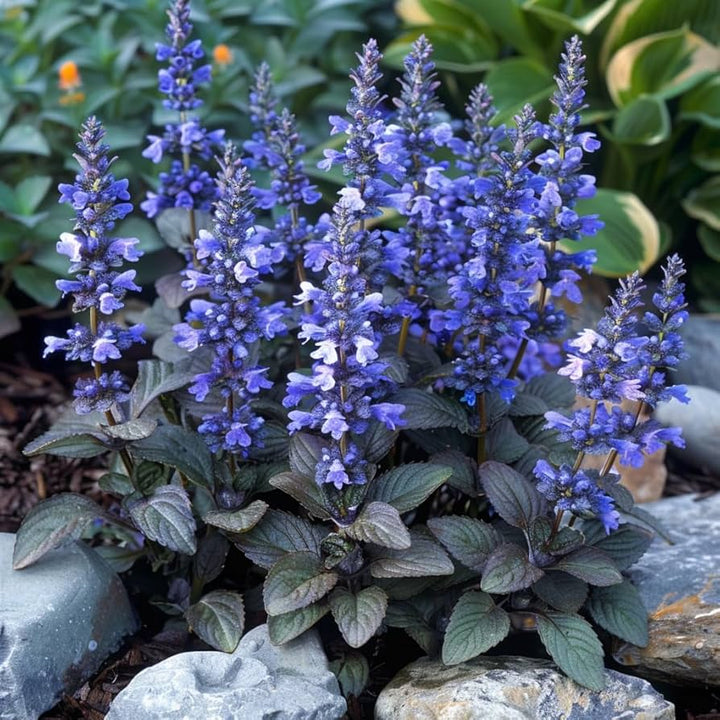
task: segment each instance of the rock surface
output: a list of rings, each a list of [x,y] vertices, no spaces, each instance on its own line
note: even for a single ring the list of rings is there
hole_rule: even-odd
[[[35,720],[40,714],[54,705],[63,692],[72,692],[97,669],[106,657],[119,647],[122,638],[136,629],[136,623],[125,590],[119,578],[94,550],[78,543],[50,552],[34,565],[19,571],[12,570],[13,534],[0,533],[0,720]]]
[[[675,383],[704,386],[720,392],[720,374],[717,369],[718,359],[720,355],[720,315],[696,315],[689,316],[680,331],[684,341],[684,347],[690,358],[680,363],[671,380]]]
[[[720,392],[702,386],[688,385],[687,387],[690,403],[684,404],[674,400],[659,405],[655,411],[655,418],[664,425],[681,427],[686,445],[685,449],[679,449],[669,446],[669,450],[694,467],[720,475]]]
[[[336,677],[328,670],[328,663],[317,634],[311,631],[283,646],[275,647],[270,643],[266,625],[261,625],[244,636],[235,652],[230,654],[215,651],[182,653],[171,657],[139,673],[113,702],[105,720],[338,720],[346,712],[346,703],[340,692]]]
[[[517,657],[487,656],[454,666],[444,666],[440,661],[423,658],[404,668],[379,695],[375,711],[375,720],[530,720],[618,720],[675,720],[674,708],[644,680],[610,670],[605,670],[606,686],[602,692],[593,692],[578,685],[560,673],[550,661]]]
[[[650,641],[646,649],[624,644],[617,647],[614,658],[642,676],[665,681],[672,684],[720,685],[720,493],[702,500],[690,495],[668,498],[643,507],[661,521],[675,544],[671,545],[657,537],[645,556],[630,569],[630,576],[637,587],[650,615],[649,633]]]

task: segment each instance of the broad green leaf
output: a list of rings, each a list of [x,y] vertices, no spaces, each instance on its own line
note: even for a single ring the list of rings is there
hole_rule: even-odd
[[[279,615],[303,608],[316,602],[329,593],[338,581],[338,574],[325,570],[319,557],[314,552],[294,552],[283,556],[271,568],[264,582],[263,591],[264,604],[268,615]]]
[[[368,502],[377,501],[391,505],[401,513],[407,512],[416,508],[423,502],[449,478],[452,473],[451,469],[441,465],[429,463],[406,463],[377,477],[372,481],[367,497]]]
[[[37,128],[32,125],[26,124],[18,124],[9,127],[0,140],[0,153],[25,153],[46,156],[50,156],[50,147],[45,137]]]
[[[698,239],[705,253],[714,261],[720,261],[720,231],[712,229],[706,225],[703,224],[698,227],[697,234]]]
[[[694,164],[700,168],[709,172],[720,172],[720,130],[716,130],[708,127],[700,127],[694,134],[691,147],[691,158]]]
[[[655,34],[637,39],[620,48],[613,56],[608,65],[606,73],[606,81],[609,94],[617,107],[622,107],[642,95],[651,94],[664,99],[675,97],[703,81],[720,69],[720,49],[685,27]]]
[[[607,554],[612,560],[618,570],[622,571],[627,569],[643,556],[652,543],[654,536],[651,531],[631,523],[625,523],[609,535],[604,533],[599,522],[594,535],[586,534],[587,542]],[[584,526],[582,532],[586,532]]]
[[[16,535],[13,556],[13,569],[20,570],[34,563],[51,550],[70,543],[80,538],[88,525],[95,519],[104,515],[103,510],[93,501],[86,497],[70,493],[61,493],[39,503],[29,511]]]
[[[52,183],[52,178],[48,176],[32,176],[21,181],[15,188],[15,195],[20,213],[24,215],[29,215],[35,212],[47,193]]]
[[[330,595],[328,600],[331,612],[345,641],[353,648],[360,648],[373,637],[381,625],[387,609],[388,598],[383,590],[375,586],[370,586],[356,593],[351,592],[344,588],[336,588]]]
[[[47,307],[56,307],[62,295],[55,284],[58,277],[55,273],[34,265],[16,265],[12,270],[12,277],[17,287],[38,303]]]
[[[161,395],[181,388],[193,380],[195,372],[178,365],[157,360],[140,360],[138,364],[138,376],[132,388],[130,397],[131,417],[139,417],[152,401]]]
[[[455,488],[468,495],[474,496],[478,494],[477,479],[477,465],[474,459],[455,449],[447,449],[433,455],[429,458],[430,464],[442,466],[452,469],[452,473],[447,479],[447,484]]]
[[[324,504],[323,494],[314,479],[294,472],[282,472],[269,479],[270,485],[286,493],[297,501],[316,518],[327,519],[330,515]]]
[[[423,578],[431,576],[440,576],[453,574],[454,568],[452,561],[442,548],[428,536],[415,530],[410,532],[412,543],[410,549],[396,550],[382,548],[373,554],[370,566],[371,575],[376,578]]]
[[[509,408],[509,416],[516,417],[542,415],[550,409],[546,402],[541,398],[529,393],[522,391],[517,391]]]
[[[622,144],[652,146],[665,142],[670,137],[671,125],[671,119],[665,102],[660,98],[653,95],[640,95],[618,111],[612,126],[612,136],[615,141]]]
[[[409,548],[412,544],[409,531],[403,522],[397,509],[390,504],[374,501],[365,506],[357,518],[345,531],[348,536],[356,540],[372,543],[383,547],[401,550]]]
[[[226,511],[211,511],[203,515],[203,521],[207,524],[221,529],[227,532],[239,534],[246,533],[257,525],[268,510],[268,504],[261,500],[255,500],[246,507],[241,509],[228,512]]]
[[[428,519],[428,527],[439,541],[452,556],[467,567],[478,572],[482,570],[489,555],[499,543],[500,539],[495,529],[489,524],[478,519],[461,516],[447,516]]]
[[[509,418],[505,417],[495,424],[487,434],[487,438],[486,447],[488,456],[494,460],[503,463],[512,463],[519,459],[528,450],[529,444],[527,440],[517,432],[513,423]]]
[[[694,189],[686,196],[682,202],[683,208],[688,215],[703,222],[715,231],[720,230],[720,176],[715,176],[706,181],[703,185]]]
[[[493,461],[489,461],[482,464],[479,469],[479,475],[481,483],[490,501],[500,516],[510,525],[524,529],[528,528],[532,520],[543,512],[545,503],[543,498],[532,483],[507,465]]]
[[[393,447],[399,434],[399,431],[387,428],[384,423],[374,420],[369,423],[368,430],[358,439],[362,444],[364,458],[369,462],[373,463],[377,463],[381,461]]]
[[[609,555],[596,547],[588,546],[574,551],[558,560],[553,569],[563,571],[595,586],[608,586],[622,582],[622,576]]]
[[[720,75],[715,75],[702,84],[692,89],[683,95],[680,101],[680,108],[679,119],[694,121],[713,129],[720,129]]]
[[[629,0],[620,5],[608,31],[604,34],[603,45],[600,56],[600,65],[603,69],[615,51],[633,40],[664,31],[676,30],[684,25],[689,25],[690,29],[714,43],[720,42],[720,5],[714,0],[686,0],[681,3],[675,3],[664,0]]]
[[[493,122],[501,123],[509,122],[514,115],[518,114],[525,104],[529,103],[536,107],[551,96],[555,89],[555,84],[551,70],[541,62],[527,57],[512,57],[496,62],[486,75],[484,80],[488,87],[498,112]]]
[[[150,437],[133,443],[129,448],[133,456],[169,465],[175,468],[186,476],[192,482],[203,487],[212,487],[214,482],[212,457],[208,448],[201,436],[177,425],[160,425]]]
[[[274,645],[281,645],[299,636],[314,625],[331,610],[326,602],[319,602],[288,613],[272,616],[268,616],[267,621],[269,638]]]
[[[594,620],[603,628],[615,636],[639,647],[645,647],[648,643],[648,613],[637,590],[627,578],[622,583],[608,587],[601,587],[593,588],[587,604],[587,609]]]
[[[553,571],[546,574],[535,583],[532,588],[541,600],[560,612],[573,613],[578,612],[585,602],[588,594],[588,585],[580,579],[559,571]]]
[[[643,274],[658,260],[661,244],[661,230],[656,218],[637,196],[632,193],[600,188],[593,198],[580,200],[575,208],[580,215],[597,214],[605,225],[592,237],[577,241],[562,241],[561,248],[567,252],[577,252],[593,248],[597,250],[598,260],[592,271],[598,274],[611,277],[621,277],[638,270]]]
[[[312,525],[309,521],[286,512],[270,509],[264,515],[261,521],[250,531],[232,539],[233,543],[253,562],[263,568],[269,569],[281,558],[290,552],[310,551],[320,558],[320,544],[327,532],[321,527]]]
[[[196,524],[188,495],[182,487],[175,485],[167,485],[156,488],[150,497],[129,497],[125,501],[130,516],[137,528],[148,538],[173,551],[193,556],[197,548],[196,534]]]
[[[72,408],[62,414],[49,430],[26,445],[23,449],[23,454],[29,457],[44,453],[68,457],[86,458],[96,456],[110,449],[110,439],[102,433],[100,425],[106,421],[103,415],[96,413],[82,416],[78,416]]]
[[[329,667],[331,671],[336,676],[341,688],[344,698],[357,697],[361,695],[368,684],[370,676],[370,670],[368,661],[362,653],[358,652],[347,651],[339,658],[330,662]]]
[[[568,4],[552,0],[524,0],[523,9],[535,16],[549,28],[564,34],[577,33],[589,36],[598,26],[614,9],[619,0],[606,0],[598,5],[585,2]]]
[[[504,594],[524,589],[536,582],[544,575],[543,570],[533,565],[529,560],[526,550],[512,543],[505,543],[498,546],[490,555],[484,567],[481,583],[481,588],[484,592],[496,594]]]
[[[452,665],[467,661],[485,652],[499,643],[506,637],[510,629],[510,619],[506,612],[500,608],[496,607],[490,595],[480,591],[469,591],[462,595],[454,607],[446,630],[442,648],[442,660],[445,665]]]
[[[303,432],[299,432],[292,435],[289,442],[289,463],[292,471],[304,477],[312,479],[314,483],[316,472],[316,466],[320,459],[322,451],[327,443],[317,436]]]
[[[550,407],[554,409],[568,407],[572,406],[575,401],[575,388],[573,383],[567,377],[559,375],[556,373],[546,373],[530,379],[523,389],[523,393],[533,395],[541,399]]]
[[[113,425],[108,425],[103,428],[104,433],[112,438],[128,442],[132,442],[144,439],[150,437],[158,426],[157,420],[149,418],[135,418],[130,420]]]
[[[186,618],[191,629],[205,642],[218,650],[229,653],[235,650],[243,634],[245,619],[245,614],[243,598],[239,593],[225,590],[216,590],[206,594],[196,603],[190,606],[185,614]]]
[[[424,429],[434,429],[444,427],[453,427],[467,433],[468,427],[468,420],[466,411],[459,403],[433,393],[415,388],[406,388],[400,390],[391,397],[390,401],[404,405],[406,409],[401,416],[404,422],[403,429],[415,430]]]
[[[601,691],[605,684],[602,646],[590,624],[578,615],[549,611],[536,616],[538,631],[541,641],[552,658],[564,673],[581,685],[597,692]]]

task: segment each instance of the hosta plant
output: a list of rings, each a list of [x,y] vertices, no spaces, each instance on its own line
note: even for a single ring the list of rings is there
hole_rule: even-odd
[[[244,590],[257,602],[259,584],[272,642],[284,643],[320,622],[326,637],[349,648],[334,665],[347,692],[358,695],[367,677],[368,659],[356,651],[389,628],[403,628],[423,650],[455,664],[499,646],[509,634],[536,629],[548,653],[571,678],[592,689],[602,688],[603,651],[593,625],[638,646],[647,643],[646,615],[636,590],[622,574],[650,545],[654,520],[637,507],[612,470],[616,459],[635,465],[665,442],[682,443],[677,432],[640,418],[659,401],[684,395],[668,376],[683,355],[677,330],[685,318],[681,260],[671,257],[657,292],[648,300],[638,273],[623,281],[596,326],[560,346],[569,328],[564,308],[583,299],[577,283],[594,262],[593,252],[560,250],[600,229],[602,219],[579,213],[576,203],[596,190],[584,166],[599,140],[577,127],[584,104],[584,56],[577,36],[565,44],[548,119],[525,105],[512,122],[498,127],[487,87],[472,90],[464,120],[448,123],[439,99],[430,43],[421,36],[406,57],[397,95],[389,102],[379,91],[381,53],[372,39],[360,51],[345,114],[329,118],[335,142],[326,146],[321,169],[343,175],[344,186],[328,208],[309,179],[295,117],[280,107],[266,66],[258,69],[249,99],[255,131],[241,146],[207,133],[192,115],[201,71],[199,45],[190,40],[186,0],[177,0],[170,9],[169,46],[161,46],[160,88],[181,116],[162,136],[151,136],[148,154],[176,153],[180,159],[142,207],[161,224],[170,212],[187,268],[141,316],[146,328],[118,320],[125,296],[140,289],[124,263],[138,260],[137,240],[115,237],[114,226],[131,211],[126,181],[115,179],[101,121],[90,117],[81,128],[76,182],[60,185],[61,199],[76,211],[75,227],[62,235],[57,250],[70,259],[72,279],[57,283],[89,320],[45,341],[48,349],[90,366],[75,386],[75,408],[25,450],[86,458],[111,452],[109,471],[99,482],[106,505],[66,493],[34,507],[17,535],[14,566],[23,569],[54,547],[85,536],[122,571],[141,558],[167,577],[169,596],[160,603],[214,647],[232,651],[244,630]],[[112,365],[145,337],[161,359],[142,359],[133,382]],[[215,185],[200,182],[190,154],[218,152]],[[242,578],[222,572],[226,559],[241,552],[247,565]],[[606,457],[600,471],[584,467],[587,454]]]

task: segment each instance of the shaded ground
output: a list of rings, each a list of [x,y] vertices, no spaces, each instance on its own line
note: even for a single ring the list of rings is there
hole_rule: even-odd
[[[47,456],[27,459],[22,453],[22,447],[49,427],[68,401],[68,391],[51,375],[7,362],[0,362],[0,532],[15,532],[25,514],[40,500],[61,492],[75,492],[90,496],[101,504],[106,504],[111,500],[98,489],[97,480],[105,472],[103,459],[78,460]],[[159,624],[144,622],[144,630],[119,652],[105,663],[99,672],[72,697],[67,696],[54,708],[42,716],[43,720],[102,720],[112,700],[139,671],[176,653],[197,648],[198,641],[181,632],[159,632]],[[720,693],[695,689],[690,690],[662,687],[661,692],[677,705],[679,720],[720,720]],[[665,495],[669,496],[687,493],[711,493],[720,490],[720,479],[692,471],[671,459]],[[380,639],[373,651],[376,678],[383,684],[399,669],[379,661],[393,644]],[[364,697],[362,703],[351,703],[351,720],[371,717],[373,697]]]

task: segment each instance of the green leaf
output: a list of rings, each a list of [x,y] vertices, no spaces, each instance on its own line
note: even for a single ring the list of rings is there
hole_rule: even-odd
[[[46,176],[33,176],[23,180],[15,187],[15,196],[18,202],[20,214],[26,215],[30,215],[35,212],[47,193],[52,183],[52,177]]]
[[[55,307],[59,302],[61,295],[55,284],[58,277],[55,273],[38,266],[30,265],[16,265],[12,270],[12,277],[17,287],[30,297],[41,305],[48,307]]]
[[[596,547],[588,546],[579,549],[559,559],[552,569],[561,570],[595,586],[608,586],[622,582],[622,576],[609,555]]]
[[[523,392],[537,397],[546,403],[548,407],[554,409],[570,407],[575,403],[575,386],[568,377],[559,375],[556,373],[545,373],[531,379],[523,388]]]
[[[339,658],[330,662],[329,667],[331,671],[336,676],[341,688],[344,698],[357,697],[361,695],[368,684],[370,676],[370,670],[368,661],[362,653],[357,652],[347,651]]]
[[[720,230],[720,176],[714,176],[708,180],[702,185],[690,191],[682,202],[683,208],[688,215],[703,222],[711,228],[716,231]]]
[[[10,126],[0,140],[0,153],[25,153],[37,155],[48,156],[52,153],[45,137],[38,129],[31,125],[27,124],[18,124]]]
[[[539,580],[544,575],[543,570],[535,566],[529,561],[526,550],[512,543],[502,543],[490,555],[485,565],[481,582],[481,589],[486,593],[503,594],[518,591],[526,588]]]
[[[325,519],[331,516],[326,508],[322,492],[314,479],[295,472],[284,472],[273,476],[269,481],[270,485],[284,492],[297,501],[316,518]]]
[[[245,619],[245,614],[243,598],[239,593],[225,590],[216,590],[206,594],[196,603],[190,606],[185,614],[186,618],[191,629],[204,641],[215,649],[228,653],[234,652],[243,634]]]
[[[524,529],[528,528],[532,520],[544,511],[545,501],[532,483],[507,465],[493,461],[487,461],[480,466],[479,475],[481,483],[490,501],[500,516],[510,525]]]
[[[348,536],[356,540],[372,543],[384,547],[401,550],[411,547],[411,540],[409,532],[402,520],[398,511],[395,507],[386,503],[374,501],[365,506],[357,518],[345,531]]]
[[[499,543],[500,539],[495,529],[487,523],[474,518],[459,516],[447,516],[428,519],[428,527],[450,555],[467,567],[478,572],[482,570],[489,556]]]
[[[291,612],[267,617],[269,639],[275,645],[281,645],[299,636],[314,625],[331,610],[326,602],[319,602]]]
[[[487,434],[487,448],[488,456],[495,461],[502,463],[511,463],[517,460],[525,454],[529,447],[528,441],[516,431],[514,424],[509,418],[505,417],[495,424]]]
[[[320,544],[327,533],[322,527],[312,525],[309,521],[286,512],[270,509],[265,514],[260,522],[250,531],[232,539],[233,543],[254,563],[268,570],[281,558],[289,553],[308,551],[320,558]]]
[[[524,0],[523,9],[535,16],[549,28],[567,35],[571,33],[578,33],[589,36],[613,10],[617,4],[617,0],[606,0],[598,5],[585,3],[559,3],[555,0]]]
[[[163,394],[182,388],[194,379],[195,373],[189,369],[183,369],[177,365],[157,360],[140,360],[138,364],[138,376],[132,388],[130,397],[131,417],[139,417],[151,402]]]
[[[556,610],[566,613],[573,613],[578,612],[585,602],[588,594],[588,585],[580,579],[559,571],[555,571],[546,574],[532,586],[538,597]]]
[[[321,438],[301,431],[292,435],[289,442],[289,463],[292,471],[297,474],[310,479],[314,482],[316,473],[316,468],[321,456],[322,450],[327,444]]]
[[[654,146],[669,140],[671,129],[671,119],[666,104],[662,99],[652,95],[641,95],[620,109],[614,119],[612,127],[612,137],[617,143],[632,145]]]
[[[214,483],[212,457],[208,448],[201,436],[177,425],[160,425],[150,437],[133,443],[129,448],[133,456],[169,465],[174,467],[191,481],[199,486],[212,488]]]
[[[384,458],[394,445],[400,432],[391,430],[383,423],[378,421],[371,421],[366,432],[359,438],[364,450],[363,456],[368,462],[377,463]]]
[[[415,530],[410,532],[412,545],[409,549],[397,550],[382,548],[373,554],[370,566],[371,576],[377,578],[424,578],[428,576],[440,576],[453,574],[454,568],[452,561],[441,547],[426,535]]]
[[[561,241],[561,249],[567,252],[578,252],[592,248],[597,250],[598,261],[592,270],[601,275],[612,277],[621,277],[638,270],[643,274],[658,260],[661,244],[661,229],[655,217],[636,195],[622,191],[599,188],[593,198],[579,200],[575,208],[580,215],[597,214],[605,225],[591,238],[585,238],[578,241]]]
[[[705,225],[699,225],[697,232],[697,237],[705,253],[714,261],[720,261],[720,231],[714,230]]]
[[[447,398],[415,388],[403,388],[390,398],[390,402],[402,404],[406,407],[401,417],[404,422],[403,429],[414,430],[448,427],[458,428],[462,433],[469,430],[466,410],[460,404]]]
[[[522,391],[518,391],[514,397],[509,409],[509,415],[513,417],[517,417],[542,415],[550,409],[546,402],[541,398],[529,393]]]
[[[544,646],[554,661],[564,673],[581,685],[599,693],[605,684],[602,646],[590,624],[578,615],[549,611],[536,616],[538,632]]]
[[[500,608],[496,607],[490,595],[480,591],[469,591],[462,595],[453,609],[446,631],[442,648],[442,660],[445,665],[452,665],[467,661],[485,652],[499,643],[506,637],[510,629],[510,619],[506,612]]]
[[[44,453],[68,457],[86,458],[96,456],[111,449],[110,440],[100,431],[100,423],[105,422],[105,417],[97,412],[79,417],[72,408],[62,414],[49,430],[26,445],[23,449],[23,454],[29,457]]]
[[[628,523],[622,525],[609,535],[605,534],[600,525],[594,536],[586,534],[588,543],[602,551],[609,556],[619,571],[624,571],[642,557],[653,542],[654,534],[649,530],[634,524]]]
[[[144,439],[150,437],[157,427],[157,420],[153,419],[137,418],[113,425],[108,425],[103,427],[103,432],[110,437],[116,439],[126,442],[132,442]]]
[[[704,81],[720,67],[720,49],[685,27],[642,37],[628,43],[615,52],[607,67],[606,74],[607,89],[616,107],[622,107],[640,96],[651,94],[663,99],[669,99]]]
[[[720,75],[715,75],[702,84],[685,93],[680,100],[680,106],[679,119],[690,121],[695,121],[709,128],[720,129]]]
[[[318,601],[330,592],[338,581],[338,574],[325,571],[320,558],[314,552],[294,552],[283,556],[271,568],[264,582],[263,595],[266,612],[270,615],[278,615],[300,609]]]
[[[329,603],[332,614],[345,641],[353,648],[358,648],[364,645],[377,631],[381,625],[387,609],[388,598],[383,590],[375,586],[370,586],[355,594],[344,588],[337,588],[329,595]]]
[[[193,556],[197,548],[196,537],[196,524],[190,501],[184,489],[176,485],[167,485],[156,488],[150,497],[128,497],[125,502],[131,518],[138,529],[148,538],[173,551]]]
[[[407,512],[416,508],[443,484],[450,477],[452,470],[445,466],[429,463],[408,463],[395,468],[375,478],[370,485],[367,497],[367,501],[377,501],[391,505],[401,513]]]
[[[648,614],[638,591],[629,580],[625,579],[622,583],[608,587],[601,587],[593,588],[587,606],[589,613],[598,624],[614,636],[640,647],[646,647],[649,641],[648,632]]]
[[[268,510],[268,504],[261,500],[254,500],[247,507],[232,511],[211,511],[203,515],[202,520],[207,524],[221,529],[227,532],[238,534],[246,533],[258,524]]]
[[[485,76],[485,81],[493,98],[498,113],[492,122],[497,123],[507,122],[522,109],[526,102],[536,106],[550,97],[556,88],[550,68],[541,62],[528,57],[511,57],[495,63]]]
[[[69,493],[61,493],[39,503],[29,511],[16,535],[13,556],[13,569],[20,570],[34,563],[51,550],[70,543],[80,538],[88,525],[95,519],[104,515],[103,509],[87,497]]]

